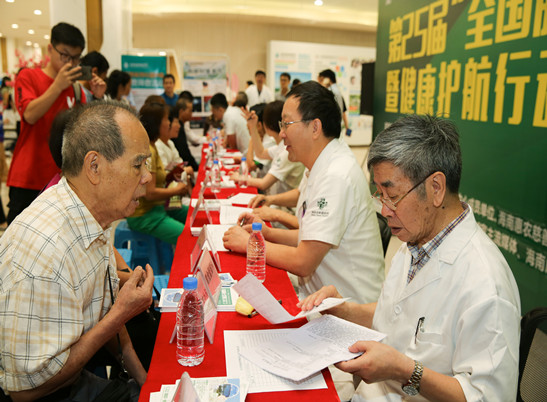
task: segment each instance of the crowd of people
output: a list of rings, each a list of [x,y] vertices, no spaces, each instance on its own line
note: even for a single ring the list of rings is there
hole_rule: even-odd
[[[201,134],[191,127],[194,96],[186,90],[177,95],[174,75],[163,76],[164,93],[148,97],[138,112],[130,101],[131,75],[118,69],[108,73],[110,63],[97,51],[82,56],[86,41],[78,28],[64,22],[52,28],[46,67],[20,70],[14,83],[15,93],[2,81],[3,110],[17,108],[22,122],[7,179],[10,197],[6,231],[0,239],[0,389],[0,399],[23,400],[102,400],[118,391],[136,400],[146,377],[153,340],[144,352],[127,324],[151,307],[154,275],[151,266],[129,268],[112,244],[112,224],[125,218],[130,228],[175,245],[184,228],[189,205],[165,208],[173,197],[189,197],[199,166],[200,150],[210,126],[218,130],[224,145],[245,155],[251,176],[247,182],[261,191],[249,204],[254,210],[239,217],[247,224],[233,226],[223,235],[224,246],[232,252],[245,253],[252,222],[273,221],[272,227],[263,225],[267,263],[291,274],[303,310],[309,310],[328,297],[352,298],[327,312],[387,334],[384,342],[356,342],[349,351],[364,353],[354,360],[337,363],[332,373],[345,372],[362,380],[352,394],[354,401],[406,400],[408,395],[434,400],[505,400],[517,394],[520,300],[515,280],[502,254],[476,223],[472,209],[458,197],[462,165],[458,130],[447,120],[435,117],[411,115],[401,118],[379,134],[370,148],[368,163],[376,190],[373,194],[358,162],[342,137],[342,124],[348,129],[344,102],[331,69],[322,71],[316,81],[295,82],[287,72],[280,75],[280,90],[276,93],[266,86],[266,72],[257,70],[253,82],[230,102],[223,93],[215,93],[210,100],[211,113]],[[88,367],[104,347],[132,379],[122,383],[95,376]],[[393,235],[403,241],[386,278],[378,211],[386,218]],[[82,66],[91,66],[91,79],[80,81]],[[245,179],[237,171],[230,176],[235,182]]]

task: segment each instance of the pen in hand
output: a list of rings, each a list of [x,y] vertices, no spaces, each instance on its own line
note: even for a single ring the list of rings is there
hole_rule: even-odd
[[[240,227],[243,227],[245,223],[245,218],[242,218],[240,222]]]

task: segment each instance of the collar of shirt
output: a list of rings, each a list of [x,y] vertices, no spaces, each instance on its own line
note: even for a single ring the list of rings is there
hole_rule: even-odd
[[[325,146],[315,161],[312,167],[309,171],[308,177],[310,182],[314,182],[313,181],[315,177],[322,177],[322,173],[323,167],[328,168],[327,162],[332,154],[334,154],[340,147],[340,143],[335,139],[333,139]]]
[[[61,201],[65,206],[68,213],[74,221],[77,229],[79,231],[86,248],[87,250],[93,242],[98,241],[104,244],[108,243],[110,241],[111,227],[104,230],[103,229],[85,205],[70,187],[64,176],[57,186],[59,186],[59,194]]]
[[[464,210],[460,215],[451,222],[440,232],[432,239],[420,248],[415,245],[406,244],[412,256],[411,265],[407,277],[407,284],[411,281],[417,273],[429,260],[434,251],[438,248],[443,241],[464,218],[468,215],[470,208],[466,203],[462,202],[462,206]]]

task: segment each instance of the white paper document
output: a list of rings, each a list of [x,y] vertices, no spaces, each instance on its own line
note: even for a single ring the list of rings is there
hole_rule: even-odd
[[[220,224],[225,225],[233,225],[237,224],[237,221],[240,215],[245,212],[252,213],[253,210],[250,208],[230,206],[223,205],[220,209]]]
[[[283,378],[270,373],[251,363],[240,355],[241,351],[250,348],[266,341],[272,340],[284,335],[289,332],[294,331],[294,329],[277,329],[273,330],[249,331],[224,331],[227,376],[230,377],[248,378],[250,382],[248,393],[269,392],[328,388],[322,374],[318,373],[314,376],[302,381],[294,381]]]
[[[386,335],[331,315],[325,315],[310,322],[299,328],[289,332],[278,338],[272,339],[257,345],[239,350],[241,355],[264,370],[295,381],[301,381],[316,373],[331,364],[355,358],[362,353],[350,353],[347,349],[357,341],[381,341]]]
[[[327,298],[318,306],[306,312],[301,312],[295,316],[292,315],[285,310],[263,284],[258,281],[254,275],[248,274],[238,282],[234,287],[241,297],[242,297],[252,305],[256,311],[273,324],[277,324],[287,322],[329,309],[344,302],[350,298],[339,299],[341,298]]]
[[[209,224],[207,227],[207,240],[212,243],[216,251],[228,251],[223,245],[223,240],[222,240],[224,233],[233,225],[227,225],[223,224],[219,225],[214,225]]]
[[[229,201],[233,206],[233,204],[244,205],[248,205],[249,202],[255,197],[256,197],[256,194],[248,193],[239,193],[226,200]]]

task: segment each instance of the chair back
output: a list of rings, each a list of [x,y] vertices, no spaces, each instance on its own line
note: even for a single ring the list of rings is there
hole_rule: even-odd
[[[519,379],[518,386],[517,401],[529,402],[530,401],[547,401],[547,307],[540,307],[532,310],[524,315],[521,321],[521,335],[519,365]]]

